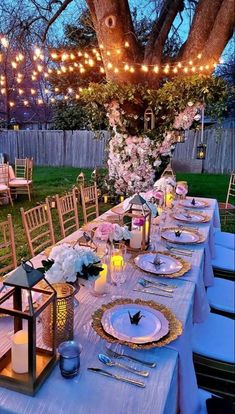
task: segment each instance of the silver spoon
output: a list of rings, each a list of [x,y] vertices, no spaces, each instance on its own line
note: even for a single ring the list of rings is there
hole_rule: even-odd
[[[115,362],[108,357],[107,355],[103,354],[99,354],[98,357],[101,362],[106,365],[112,367],[116,367],[121,368],[127,371],[135,374],[140,376],[147,377],[149,376],[149,372],[147,371],[141,371],[131,367],[125,364]]]

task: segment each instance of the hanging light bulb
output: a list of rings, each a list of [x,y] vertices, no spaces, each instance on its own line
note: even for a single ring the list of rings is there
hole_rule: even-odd
[[[127,71],[129,70],[129,65],[127,64],[124,65],[124,70]]]
[[[159,68],[156,64],[153,68],[153,72],[155,73],[159,73]]]
[[[124,44],[125,48],[129,48],[130,45],[128,41],[124,41],[126,42]]]
[[[146,65],[142,65],[141,68],[142,71],[147,72],[148,72],[148,67]]]

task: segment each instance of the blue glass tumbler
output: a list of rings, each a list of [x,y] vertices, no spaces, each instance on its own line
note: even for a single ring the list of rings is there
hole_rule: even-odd
[[[65,341],[60,344],[58,348],[58,351],[60,355],[60,368],[62,376],[66,378],[72,378],[76,376],[78,374],[80,366],[80,354],[82,350],[82,346],[76,342],[74,341]]]

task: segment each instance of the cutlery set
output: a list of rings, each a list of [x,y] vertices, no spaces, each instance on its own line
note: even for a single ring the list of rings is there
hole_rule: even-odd
[[[133,291],[137,291],[138,292],[151,294],[164,297],[173,298],[173,294],[174,290],[178,287],[175,285],[160,282],[152,281],[148,279],[147,279],[142,278],[138,280],[138,284],[142,286],[144,288],[134,288]]]
[[[141,360],[126,354],[122,354],[114,351],[107,347],[105,349],[106,354],[99,354],[98,357],[99,361],[106,365],[110,367],[116,367],[140,376],[145,377],[149,377],[149,372],[136,369],[126,364],[117,362],[110,358],[119,359],[126,359],[132,361],[138,362],[138,363],[148,367],[152,368],[156,367],[156,363],[148,361]],[[114,374],[109,371],[96,367],[90,367],[86,370],[102,375],[107,376],[113,379],[131,384],[137,386],[141,388],[145,388],[145,382],[141,381],[134,378],[131,378],[116,374]]]

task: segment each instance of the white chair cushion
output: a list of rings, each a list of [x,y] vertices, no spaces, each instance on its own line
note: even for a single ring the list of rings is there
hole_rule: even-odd
[[[215,258],[212,259],[212,266],[219,269],[223,270],[233,272],[235,271],[235,251],[219,245],[215,245]]]
[[[216,309],[225,311],[226,312],[235,313],[235,282],[215,277],[214,280],[214,285],[208,288],[207,291],[207,295],[210,306]]]
[[[8,186],[3,184],[0,184],[0,191],[4,191],[8,189]]]
[[[214,235],[216,245],[220,245],[224,247],[229,248],[234,250],[235,248],[235,234],[226,232],[216,231]]]
[[[235,363],[235,355],[234,344],[235,339],[234,334],[235,334],[234,329],[235,324],[233,320],[229,318],[216,314],[210,313],[208,319],[203,323],[195,324],[193,328],[193,352],[206,357],[229,363]]]
[[[9,184],[11,187],[18,186],[22,186],[30,184],[32,181],[24,179],[12,179],[14,180],[10,180]]]

